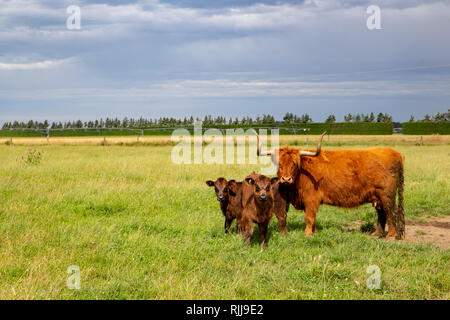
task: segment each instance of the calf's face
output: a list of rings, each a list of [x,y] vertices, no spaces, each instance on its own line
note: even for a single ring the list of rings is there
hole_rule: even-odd
[[[206,181],[206,184],[210,187],[214,187],[214,188],[216,195],[218,201],[223,202],[227,200],[228,200],[228,196],[230,192],[230,187],[228,186],[236,181],[232,180],[228,181],[224,178],[220,177],[215,181],[210,180]]]
[[[254,196],[257,201],[261,203],[265,203],[268,199],[273,199],[272,190],[272,185],[275,184],[278,180],[277,176],[271,179],[265,176],[261,176],[255,179],[254,179],[250,177],[246,178],[246,182],[254,186]]]

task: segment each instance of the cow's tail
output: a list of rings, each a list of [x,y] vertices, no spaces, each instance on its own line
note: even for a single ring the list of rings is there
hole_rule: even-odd
[[[404,201],[403,197],[404,189],[404,165],[402,160],[399,165],[397,185],[398,199],[398,203],[396,215],[396,239],[400,239],[398,240],[404,239],[405,235],[405,213],[403,201]]]

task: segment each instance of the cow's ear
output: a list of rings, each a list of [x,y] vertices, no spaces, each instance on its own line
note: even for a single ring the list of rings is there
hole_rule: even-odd
[[[278,180],[280,178],[276,177],[272,177],[274,178],[271,178],[271,185],[275,184]]]
[[[255,182],[254,179],[253,179],[249,177],[245,179],[246,182],[252,185],[254,185]]]
[[[210,180],[208,180],[207,179],[206,184],[210,187],[214,186],[214,182]]]

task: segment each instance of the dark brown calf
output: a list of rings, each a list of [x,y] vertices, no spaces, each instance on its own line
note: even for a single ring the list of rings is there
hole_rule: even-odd
[[[267,245],[267,233],[268,225],[272,216],[272,212],[274,208],[273,186],[278,179],[277,177],[271,179],[263,175],[252,173],[245,178],[242,188],[242,213],[240,221],[241,229],[244,233],[245,241],[246,246],[250,244],[250,239],[253,233],[253,224],[257,222],[259,231],[261,246],[266,249]]]
[[[217,199],[220,203],[220,208],[225,218],[225,233],[228,233],[233,220],[237,218],[236,223],[236,230],[239,231],[239,222],[242,209],[241,196],[242,182],[237,182],[234,180],[227,181],[224,177],[219,177],[215,182],[211,180],[206,181],[206,184],[210,187],[214,187]]]

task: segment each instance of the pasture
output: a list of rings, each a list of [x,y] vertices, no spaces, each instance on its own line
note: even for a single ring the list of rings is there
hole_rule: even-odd
[[[133,143],[135,137],[129,143],[117,140],[106,146],[99,146],[100,141],[55,143],[51,138],[51,144],[29,138],[12,146],[0,145],[0,298],[5,299],[450,299],[450,249],[429,244],[376,239],[359,230],[345,231],[342,227],[351,225],[358,220],[367,224],[376,222],[376,213],[370,204],[353,210],[322,206],[317,216],[318,234],[309,238],[304,235],[304,213],[291,207],[288,214],[286,236],[280,235],[275,215],[270,222],[268,248],[261,251],[256,231],[249,247],[244,247],[242,237],[234,232],[224,235],[223,219],[213,191],[204,182],[221,176],[241,180],[253,170],[259,170],[259,165],[175,165],[170,161],[171,147],[166,139],[159,137],[158,143]],[[372,145],[389,145],[405,155],[405,208],[407,221],[425,221],[431,217],[448,217],[450,213],[450,142],[448,136],[424,138],[424,147],[415,146],[416,136],[352,137],[332,137],[330,142],[324,139],[323,149],[366,147]],[[365,271],[369,265],[377,265],[382,271],[381,289],[369,290],[365,283],[370,275]],[[81,271],[81,290],[73,290],[66,288],[67,267],[78,265]],[[281,137],[280,144],[304,145],[306,137]],[[25,160],[30,148],[42,152],[41,159],[32,165]],[[314,149],[316,139],[312,137],[308,145]]]

